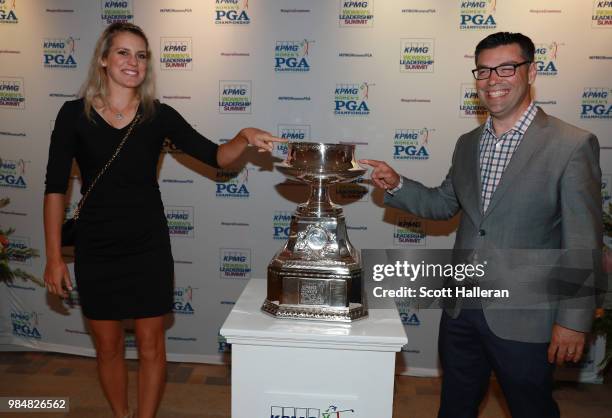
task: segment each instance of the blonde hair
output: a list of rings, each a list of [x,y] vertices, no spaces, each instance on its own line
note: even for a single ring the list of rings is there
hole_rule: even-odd
[[[143,30],[138,26],[130,23],[122,22],[118,22],[110,25],[106,28],[97,41],[93,56],[89,67],[87,79],[81,88],[80,95],[84,100],[84,111],[87,118],[91,120],[92,108],[95,101],[100,101],[107,106],[107,97],[108,93],[106,69],[102,65],[102,60],[108,56],[114,37],[121,33],[127,32],[138,36],[145,41],[147,57],[147,65],[145,78],[138,88],[137,94],[139,98],[143,111],[141,121],[149,118],[154,114],[155,108],[155,86],[153,72],[152,56],[148,40]]]

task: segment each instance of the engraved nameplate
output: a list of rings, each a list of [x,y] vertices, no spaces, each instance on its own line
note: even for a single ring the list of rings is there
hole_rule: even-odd
[[[328,304],[329,300],[328,282],[324,280],[315,280],[301,279],[299,282],[299,303],[306,305],[321,305]]]

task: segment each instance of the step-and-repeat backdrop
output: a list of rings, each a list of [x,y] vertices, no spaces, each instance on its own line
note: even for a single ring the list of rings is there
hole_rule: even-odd
[[[604,206],[608,208],[612,187],[612,2],[596,0],[492,0],[472,1],[448,0],[284,1],[262,0],[108,0],[0,0],[0,197],[6,205],[0,208],[0,229],[14,229],[2,248],[39,250],[39,258],[11,251],[9,266],[34,277],[0,283],[0,344],[93,355],[91,340],[81,314],[77,291],[64,301],[48,296],[40,283],[45,263],[42,204],[49,138],[57,112],[64,101],[77,98],[98,35],[110,22],[127,20],[143,27],[152,47],[159,99],[177,109],[200,133],[221,144],[243,127],[256,126],[291,140],[356,143],[358,157],[387,160],[401,173],[431,186],[439,184],[447,171],[457,137],[481,123],[486,115],[477,97],[471,71],[474,66],[474,47],[480,39],[497,30],[523,32],[535,41],[538,75],[534,89],[535,100],[547,112],[598,135],[602,147]],[[160,157],[159,180],[172,239],[176,278],[174,313],[168,324],[167,339],[170,360],[222,362],[229,348],[218,331],[249,278],[265,278],[267,264],[286,239],[292,210],[308,195],[304,187],[287,184],[274,166],[287,151],[279,146],[272,157],[248,151],[236,169],[214,171],[185,155],[168,141]],[[432,222],[383,207],[381,193],[362,180],[334,189],[334,200],[344,206],[351,242],[358,248],[451,248],[458,221]],[[404,349],[402,367],[413,375],[438,373],[436,346],[439,311],[418,311],[400,304],[400,314],[410,341]],[[580,367],[592,373],[599,345]],[[128,353],[133,355],[136,340],[128,331]],[[78,199],[78,179],[74,179],[72,207]]]

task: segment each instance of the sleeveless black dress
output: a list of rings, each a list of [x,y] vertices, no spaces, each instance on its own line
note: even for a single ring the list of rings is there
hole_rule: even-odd
[[[156,112],[153,118],[137,123],[117,158],[97,183],[85,203],[77,223],[75,250],[75,277],[83,314],[88,318],[101,320],[152,317],[171,312],[173,301],[173,265],[168,228],[157,180],[157,166],[163,141],[168,137],[181,150],[207,164],[217,167],[216,155],[218,146],[198,133],[170,106],[156,102]],[[83,99],[65,102],[59,112],[52,135],[47,169],[45,193],[66,193],[73,157],[77,161],[83,181],[81,193],[85,192],[102,167],[107,162],[129,128],[115,129],[92,109],[92,121],[85,118]]]

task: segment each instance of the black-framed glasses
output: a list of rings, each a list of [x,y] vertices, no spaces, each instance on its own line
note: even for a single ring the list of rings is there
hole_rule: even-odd
[[[483,80],[488,79],[493,71],[500,77],[510,77],[515,75],[517,68],[525,64],[532,63],[528,60],[520,63],[512,64],[504,64],[494,67],[483,67],[471,70],[475,79],[479,80]]]

